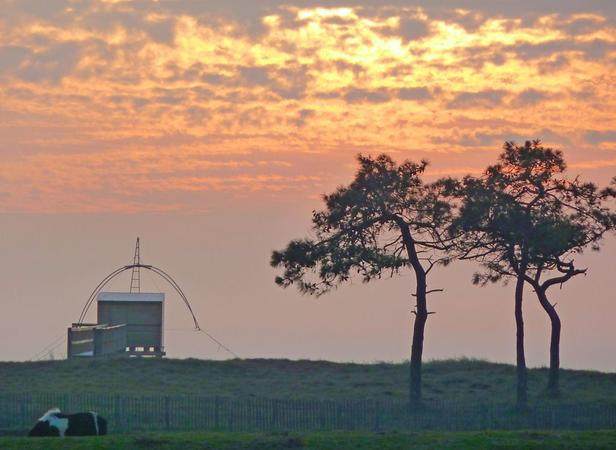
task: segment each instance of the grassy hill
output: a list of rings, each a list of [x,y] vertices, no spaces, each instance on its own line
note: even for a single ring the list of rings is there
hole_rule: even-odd
[[[316,361],[264,360],[263,359],[222,361],[163,359],[124,359],[120,360],[72,360],[33,362],[0,362],[0,393],[66,392],[71,394],[84,392],[141,395],[155,394],[247,397],[337,399],[407,399],[408,364],[357,364]],[[424,392],[426,400],[512,402],[515,397],[515,367],[510,365],[463,359],[429,362],[425,364],[424,379]],[[562,402],[570,403],[604,401],[616,402],[616,374],[587,371],[562,370]],[[538,402],[545,400],[546,369],[532,369],[529,374],[530,401]]]

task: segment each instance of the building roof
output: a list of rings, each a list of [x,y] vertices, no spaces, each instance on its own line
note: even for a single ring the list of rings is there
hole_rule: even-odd
[[[141,293],[119,292],[100,292],[97,296],[97,301],[122,302],[163,302],[165,297],[165,293]]]
[[[70,330],[77,331],[88,331],[98,329],[108,330],[116,328],[125,327],[127,324],[110,325],[106,324],[85,324],[73,323]]]

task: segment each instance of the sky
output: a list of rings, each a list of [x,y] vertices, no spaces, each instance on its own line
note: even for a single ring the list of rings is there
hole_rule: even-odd
[[[355,282],[317,300],[275,286],[268,262],[271,251],[310,233],[311,211],[321,206],[320,196],[353,179],[356,154],[388,153],[398,161],[429,159],[428,179],[479,173],[496,159],[505,140],[537,139],[564,152],[571,175],[604,184],[616,173],[616,8],[614,1],[362,0],[228,1],[0,0],[0,281],[3,311],[0,315],[0,360],[27,360],[64,335],[66,327],[76,320],[89,293],[107,273],[131,260],[135,237],[141,236],[144,260],[169,272],[185,290],[203,326],[240,356],[324,359],[367,362],[405,360],[410,352],[412,274],[367,285]],[[436,273],[430,285],[446,291],[430,299],[433,314],[427,324],[426,360],[466,356],[514,362],[513,287],[497,285],[479,289],[469,282],[475,266],[461,262]],[[580,256],[590,273],[553,292],[563,319],[562,366],[616,371],[613,291],[608,287],[616,241],[609,236],[601,253]],[[168,291],[165,340],[169,357],[225,358],[229,355],[202,336],[190,331],[190,316],[163,282],[144,275],[145,289]],[[549,322],[530,292],[526,301],[529,364],[547,365]],[[119,279],[109,289],[127,290],[130,279]],[[42,357],[63,357],[62,343]]]

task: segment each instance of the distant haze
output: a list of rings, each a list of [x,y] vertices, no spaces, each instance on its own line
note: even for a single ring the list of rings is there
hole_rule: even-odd
[[[565,2],[551,1],[488,2],[484,1],[300,1],[154,2],[0,0],[0,360],[26,360],[67,331],[94,287],[108,272],[131,261],[135,237],[141,236],[143,262],[157,265],[174,276],[187,294],[203,327],[243,357],[274,357],[366,361],[401,361],[409,355],[413,278],[410,273],[368,285],[355,282],[317,300],[275,287],[269,261],[271,251],[310,233],[311,210],[321,207],[320,196],[353,179],[355,154],[387,152],[397,159],[431,160],[427,178],[477,173],[496,159],[504,140],[539,139],[564,151],[572,175],[605,185],[616,171],[616,6],[606,1]],[[435,271],[429,287],[446,289],[430,297],[425,359],[470,356],[514,363],[513,286],[474,287],[469,280],[476,267],[468,262]],[[552,292],[563,320],[562,365],[616,371],[613,279],[616,241],[609,236],[601,253],[588,253],[575,260],[590,271]],[[227,354],[204,336],[191,331],[190,315],[164,282],[143,273],[144,290],[167,291],[165,341],[170,357],[227,358]],[[528,361],[533,365],[547,364],[549,323],[529,289],[525,302]],[[110,285],[111,290],[128,290],[129,274]],[[52,352],[61,358],[63,345]]]

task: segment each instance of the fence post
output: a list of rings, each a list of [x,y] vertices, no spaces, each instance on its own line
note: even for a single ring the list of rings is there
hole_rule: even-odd
[[[342,406],[339,402],[341,401],[338,401],[336,405],[336,429],[339,430],[341,429],[342,415]]]
[[[555,430],[556,428],[556,411],[554,407],[552,405],[551,412],[551,430]]]
[[[218,395],[216,395],[215,398],[215,413],[214,417],[215,421],[215,429],[218,431],[220,427],[220,400]]]
[[[271,430],[275,430],[278,420],[278,413],[279,415],[278,408],[279,410],[278,404],[278,400],[274,399],[273,401],[272,399],[272,407],[271,426]]]
[[[376,399],[374,406],[374,431],[378,433],[381,429],[380,416],[380,402]]]
[[[120,427],[119,424],[122,423],[121,414],[120,415],[121,407],[120,403],[121,401],[119,395],[115,395],[113,399],[114,403],[114,413],[113,411],[115,427],[119,430],[124,431],[124,427]]]
[[[234,404],[234,400],[230,399],[228,402],[228,409],[227,426],[227,430],[224,431],[233,431],[233,424]]]
[[[19,426],[22,427],[26,422],[26,396],[23,396],[22,400],[20,401],[18,405],[19,413]]]
[[[483,404],[480,405],[481,424],[480,426],[482,430],[486,430],[488,427],[488,419],[487,421],[488,416],[487,405]]]
[[[319,413],[319,425],[320,431],[325,431],[326,425],[326,410],[327,406],[324,402],[323,400],[317,400],[317,404]]]
[[[165,425],[166,429],[170,429],[170,400],[169,396],[165,396],[164,399],[164,406],[165,412],[164,410],[165,418]]]

